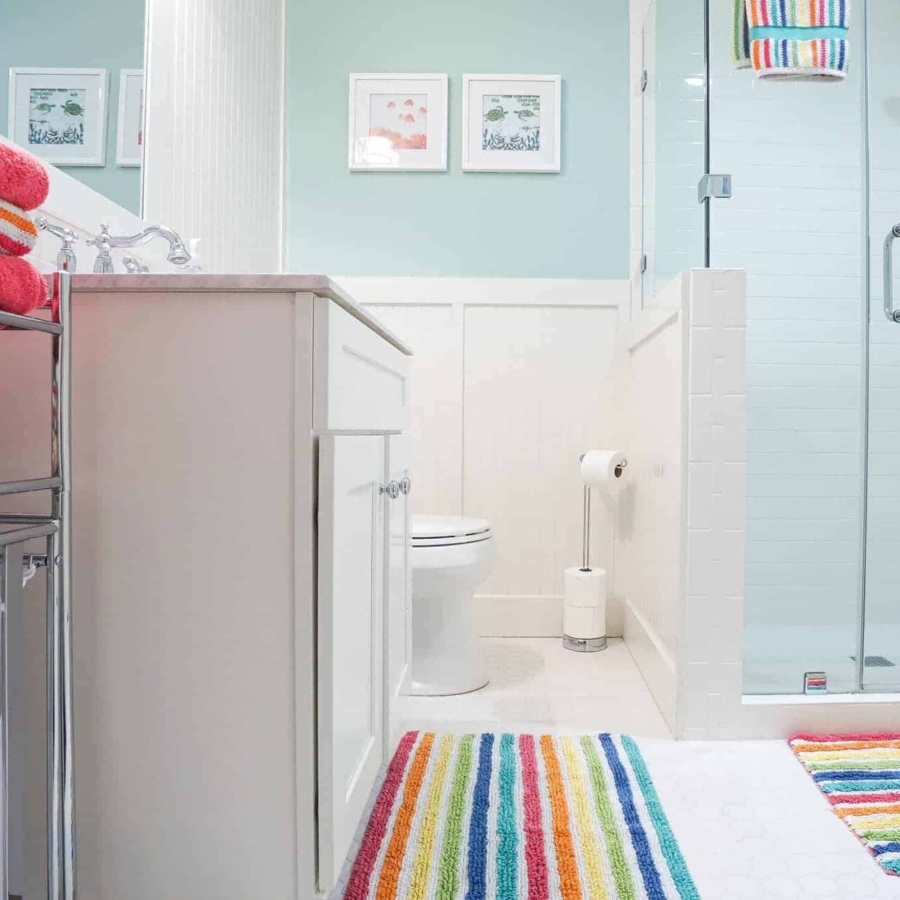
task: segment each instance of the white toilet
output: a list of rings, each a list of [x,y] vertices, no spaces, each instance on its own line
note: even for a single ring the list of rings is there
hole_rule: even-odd
[[[473,597],[476,587],[486,579],[493,567],[494,543],[490,523],[485,519],[424,515],[411,517],[412,617],[413,621],[412,680],[410,692],[415,695],[434,696],[467,693],[486,686],[488,678],[476,626]]]

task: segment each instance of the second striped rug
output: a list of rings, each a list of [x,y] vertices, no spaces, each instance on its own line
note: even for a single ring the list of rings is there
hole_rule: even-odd
[[[429,732],[409,732],[401,739],[335,895],[350,900],[567,900],[698,900],[698,895],[636,742],[631,737],[606,734],[567,736],[495,734],[442,735]]]

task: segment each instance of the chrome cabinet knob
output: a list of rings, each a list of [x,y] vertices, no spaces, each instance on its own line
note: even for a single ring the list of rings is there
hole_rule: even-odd
[[[387,494],[389,498],[393,500],[398,498],[402,489],[396,480],[391,480],[388,484],[379,486],[379,494]]]
[[[411,488],[411,482],[409,477],[404,476],[399,482],[399,486],[400,492],[404,495],[409,495]]]

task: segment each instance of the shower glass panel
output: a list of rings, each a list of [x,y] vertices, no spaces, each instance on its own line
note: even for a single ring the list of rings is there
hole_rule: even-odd
[[[642,184],[642,240],[645,269],[642,281],[642,306],[653,306],[660,290],[682,270],[705,265],[705,215],[703,207],[697,202],[697,185],[705,170],[705,100],[704,13],[702,3],[689,10],[682,0],[653,0],[648,6],[641,35],[643,63],[642,127],[643,157]]]
[[[868,124],[870,271],[868,486],[867,492],[866,565],[864,624],[864,664],[861,668],[862,687],[867,690],[900,690],[900,324],[888,319],[884,307],[885,283],[883,248],[886,236],[900,221],[900,55],[900,5],[894,0],[868,0]],[[893,307],[900,310],[900,239],[894,243]]]
[[[854,6],[854,61],[849,78],[841,82],[761,80],[749,69],[736,69],[730,57],[733,3],[709,3],[710,172],[733,175],[734,198],[710,201],[710,265],[747,270],[747,527],[743,654],[745,692],[752,694],[803,693],[806,673],[825,672],[829,694],[859,690],[864,555],[866,367],[865,136],[863,12]],[[884,35],[882,89],[896,83],[899,63]],[[884,134],[881,158],[886,167],[900,143]],[[896,0],[873,0],[883,17],[896,19]],[[885,175],[884,204],[900,177],[897,166]],[[884,401],[900,430],[899,405],[885,388]],[[900,500],[900,474],[882,489]],[[891,346],[900,347],[900,326],[896,326]],[[900,555],[894,553],[887,566],[900,567]],[[881,368],[878,378],[900,370]],[[882,234],[890,214],[878,220]],[[900,199],[892,211],[900,221]],[[873,503],[873,513],[890,505]]]

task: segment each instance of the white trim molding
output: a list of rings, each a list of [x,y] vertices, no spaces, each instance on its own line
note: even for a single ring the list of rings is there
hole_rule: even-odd
[[[363,305],[392,306],[409,305],[414,306],[437,305],[493,306],[500,305],[526,306],[616,307],[627,321],[630,297],[630,282],[626,279],[551,279],[452,277],[374,277],[337,275],[332,278]]]

